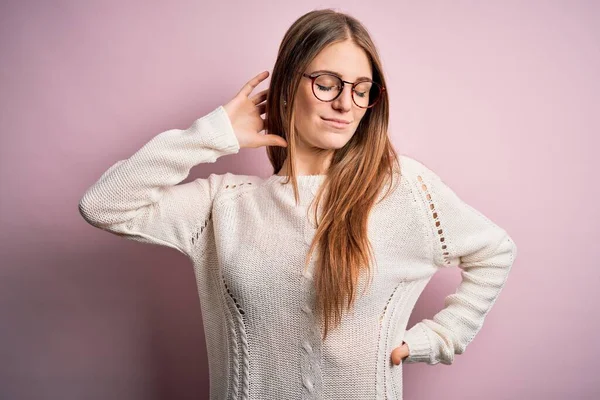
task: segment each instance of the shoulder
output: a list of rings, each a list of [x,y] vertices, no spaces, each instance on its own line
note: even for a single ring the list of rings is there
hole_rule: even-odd
[[[399,162],[402,175],[408,177],[408,179],[416,179],[420,176],[422,177],[435,175],[434,171],[429,168],[424,162],[416,158],[416,157],[405,154],[398,154]]]

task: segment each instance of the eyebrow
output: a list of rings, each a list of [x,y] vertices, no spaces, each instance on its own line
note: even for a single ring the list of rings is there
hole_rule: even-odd
[[[342,77],[340,73],[334,71],[328,70],[315,70],[317,71],[313,71],[310,75],[314,75],[314,74],[323,72],[324,73],[329,73],[339,77],[341,79]],[[372,78],[364,76],[357,78],[357,82],[359,80],[367,79],[365,80],[372,80]]]

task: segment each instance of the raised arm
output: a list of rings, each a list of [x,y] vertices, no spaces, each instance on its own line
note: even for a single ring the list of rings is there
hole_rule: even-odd
[[[285,139],[277,134],[259,134],[264,130],[265,120],[260,116],[265,114],[268,89],[251,96],[252,92],[260,82],[269,77],[267,70],[250,79],[227,104],[196,120],[186,129],[172,129],[158,134],[128,159],[119,161],[113,165],[88,189],[79,203],[79,211],[86,221],[96,227],[133,240],[171,247],[189,256],[194,248],[203,238],[203,229],[211,217],[212,205],[216,195],[225,183],[227,175],[212,174],[206,179],[198,179],[186,184],[180,184],[189,174],[192,167],[201,163],[213,163],[221,156],[238,153],[240,148],[267,146],[287,146]]]
[[[79,211],[87,222],[99,228],[137,241],[168,246],[188,255],[197,240],[202,240],[198,234],[209,218],[213,200],[226,175],[211,174],[207,179],[200,179],[184,184],[178,184],[188,176],[192,167],[201,163],[212,163],[224,155],[237,153],[240,147],[227,114],[222,105],[212,112],[196,120],[186,129],[172,129],[158,134],[126,160],[119,161],[109,168],[85,193],[79,204]]]
[[[425,211],[426,222],[431,228],[433,252],[436,265],[440,267],[458,266],[461,270],[462,280],[455,293],[445,297],[445,307],[430,319],[425,319],[416,324],[405,333],[404,342],[408,345],[409,355],[403,362],[408,363],[424,362],[431,365],[439,363],[452,364],[455,354],[462,354],[482,327],[485,317],[497,299],[507,279],[517,253],[516,245],[506,231],[498,226],[484,215],[460,199],[456,193],[444,183],[438,175],[418,161],[411,159],[409,175],[414,182]]]

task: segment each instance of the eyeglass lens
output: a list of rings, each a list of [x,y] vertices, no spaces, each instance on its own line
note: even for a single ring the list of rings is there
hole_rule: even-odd
[[[343,82],[339,77],[332,75],[325,74],[315,78],[313,87],[315,96],[320,100],[325,101],[332,101],[338,95],[342,88]],[[379,86],[373,82],[369,81],[365,81],[357,84],[354,88],[352,95],[355,102],[359,107],[368,107],[376,102],[380,95],[381,90]]]

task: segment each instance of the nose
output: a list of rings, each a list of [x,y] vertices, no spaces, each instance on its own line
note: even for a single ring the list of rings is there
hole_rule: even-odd
[[[340,93],[338,97],[332,102],[332,106],[337,110],[343,112],[347,112],[351,109],[353,104],[352,93],[352,89],[351,85],[345,84],[342,89],[342,93]]]

